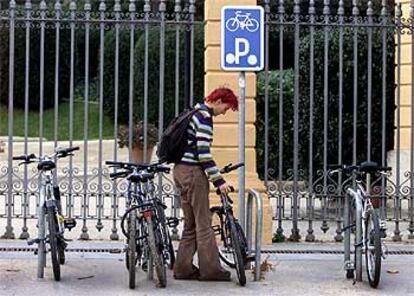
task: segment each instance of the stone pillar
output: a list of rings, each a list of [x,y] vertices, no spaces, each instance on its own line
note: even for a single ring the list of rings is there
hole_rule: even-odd
[[[232,89],[239,96],[239,88],[238,84],[239,72],[225,72],[221,70],[220,63],[220,48],[221,36],[220,32],[221,24],[220,20],[222,7],[228,5],[256,5],[256,0],[206,0],[205,6],[205,95],[218,86],[226,86]],[[256,170],[256,153],[255,149],[256,133],[255,127],[256,113],[256,104],[255,100],[256,92],[256,75],[252,72],[246,72],[246,123],[245,127],[246,151],[246,190],[250,188],[256,188],[261,192],[263,200],[264,209],[262,243],[270,244],[272,236],[272,213],[269,200],[266,195],[263,182],[259,180]],[[238,162],[238,143],[239,139],[238,112],[229,112],[224,116],[219,116],[214,119],[214,139],[212,151],[217,164],[221,167],[231,162],[233,164]],[[226,180],[237,188],[238,177],[237,172],[226,176]],[[235,213],[238,213],[238,196],[234,194],[234,203]],[[212,193],[211,199],[213,203],[218,203],[219,201],[216,195]]]
[[[412,105],[412,67],[414,62],[411,57],[412,53],[412,35],[402,34],[400,47],[401,53],[401,59],[399,62],[397,53],[395,54],[396,64],[400,63],[400,67],[395,69],[395,82],[398,83],[398,71],[400,71],[400,79],[398,87],[395,92],[395,103],[400,111],[400,140],[398,144],[397,137],[397,129],[395,132],[394,150],[389,151],[387,156],[388,166],[393,167],[393,173],[392,180],[396,185],[400,186],[407,181],[406,173],[411,171],[411,146],[412,121],[411,117]],[[408,20],[413,17],[410,5],[411,0],[401,0],[402,17]],[[401,241],[402,237],[401,232],[405,231],[401,224],[395,224],[399,227],[394,232],[392,237],[393,241]],[[414,225],[411,223],[408,228],[410,232],[408,236],[409,239],[414,239]],[[400,103],[399,107],[397,102],[398,90],[400,93]],[[394,207],[394,201],[388,201],[389,206]],[[399,184],[396,184],[396,177],[399,173]],[[395,126],[397,126],[397,113],[395,113]],[[409,179],[406,185],[411,186],[411,182]],[[399,163],[399,172],[395,171]],[[395,42],[397,42],[397,35],[395,35]],[[401,207],[405,207],[401,202]],[[399,143],[399,152],[397,149]],[[399,155],[399,162],[397,157]]]

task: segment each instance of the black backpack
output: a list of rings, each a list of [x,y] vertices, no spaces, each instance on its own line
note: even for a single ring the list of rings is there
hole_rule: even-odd
[[[164,162],[173,163],[178,163],[183,156],[188,143],[188,134],[187,130],[192,116],[197,112],[197,109],[186,109],[172,120],[162,135],[160,143],[157,150],[157,155],[160,161]]]

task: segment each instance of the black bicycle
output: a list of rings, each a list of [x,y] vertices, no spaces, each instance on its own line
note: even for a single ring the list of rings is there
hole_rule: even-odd
[[[220,195],[222,205],[220,206],[211,207],[210,210],[212,214],[212,228],[216,235],[220,237],[220,241],[218,242],[219,254],[222,261],[230,267],[236,269],[239,282],[241,286],[245,286],[246,282],[245,267],[248,262],[252,260],[248,255],[248,250],[247,241],[243,230],[236,217],[234,217],[232,205],[234,203],[228,194],[217,190],[217,194]],[[230,172],[244,166],[243,162],[235,165],[230,164],[224,167],[220,172],[223,174]]]
[[[74,151],[79,150],[79,147],[71,147],[69,148],[56,148],[55,152],[51,155],[45,155],[38,157],[34,154],[17,156],[13,156],[13,160],[18,160],[22,161],[19,165],[23,164],[26,165],[33,163],[37,163],[37,168],[40,174],[39,183],[39,191],[38,220],[37,224],[38,230],[38,238],[28,241],[28,245],[38,244],[38,248],[35,253],[38,255],[38,269],[37,274],[38,278],[44,278],[44,268],[46,265],[46,245],[49,244],[50,250],[53,274],[56,281],[60,281],[61,276],[59,267],[65,263],[65,251],[67,244],[64,238],[64,229],[66,228],[70,230],[76,226],[76,221],[72,218],[64,218],[62,214],[60,195],[60,191],[58,185],[53,177],[53,172],[56,168],[56,160],[63,157],[72,156]]]
[[[167,282],[166,273],[166,265],[172,270],[175,260],[175,255],[168,227],[175,227],[178,223],[178,219],[166,217],[164,211],[166,207],[162,201],[156,195],[154,182],[155,174],[160,173],[169,173],[170,168],[159,163],[151,164],[140,164],[121,162],[107,161],[106,164],[110,166],[122,170],[110,174],[111,179],[121,178],[125,178],[129,181],[128,198],[128,207],[121,220],[121,229],[127,240],[128,247],[126,253],[126,266],[129,272],[129,288],[135,289],[135,276],[136,266],[139,261],[143,270],[148,272],[148,278],[152,280],[152,269],[155,265],[155,269],[158,279],[158,286],[165,287]]]

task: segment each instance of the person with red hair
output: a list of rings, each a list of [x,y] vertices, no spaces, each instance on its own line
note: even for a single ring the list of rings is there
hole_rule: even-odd
[[[228,110],[238,111],[238,100],[233,91],[226,87],[219,87],[214,90],[204,99],[204,103],[200,103],[195,106],[196,111],[192,117],[188,129],[188,145],[180,162],[175,165],[173,173],[175,183],[180,192],[181,205],[184,215],[184,226],[174,267],[174,278],[179,279],[194,279],[210,281],[230,281],[230,272],[224,269],[220,263],[218,250],[214,233],[211,227],[211,219],[209,201],[209,181],[223,192],[229,192],[231,186],[225,181],[215,163],[210,150],[213,139],[213,117],[226,114]],[[196,251],[198,252],[198,268],[193,265],[193,257]]]

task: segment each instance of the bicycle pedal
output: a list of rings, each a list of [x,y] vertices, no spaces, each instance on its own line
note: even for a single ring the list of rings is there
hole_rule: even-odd
[[[346,226],[341,229],[341,232],[345,232],[345,231],[354,227],[355,226],[357,225],[355,224],[351,224],[347,226]]]
[[[41,240],[37,238],[37,239],[28,240],[27,243],[29,245],[33,245],[34,243],[38,244],[40,241]]]
[[[247,262],[250,262],[255,261],[255,255],[248,255],[245,257],[245,261]]]
[[[217,235],[221,234],[221,229],[220,225],[216,225],[212,226],[213,231],[215,235]]]
[[[70,230],[76,226],[76,224],[77,224],[75,219],[73,218],[64,218],[63,224],[64,222],[64,228],[69,229],[67,230],[72,231]]]
[[[166,222],[169,227],[173,228],[178,226],[179,222],[178,218],[174,217],[169,217]]]
[[[65,241],[63,237],[61,237],[58,242],[58,244],[61,248],[66,249],[68,245]]]
[[[354,247],[362,247],[363,246],[363,242],[361,242],[357,244],[354,244]]]

